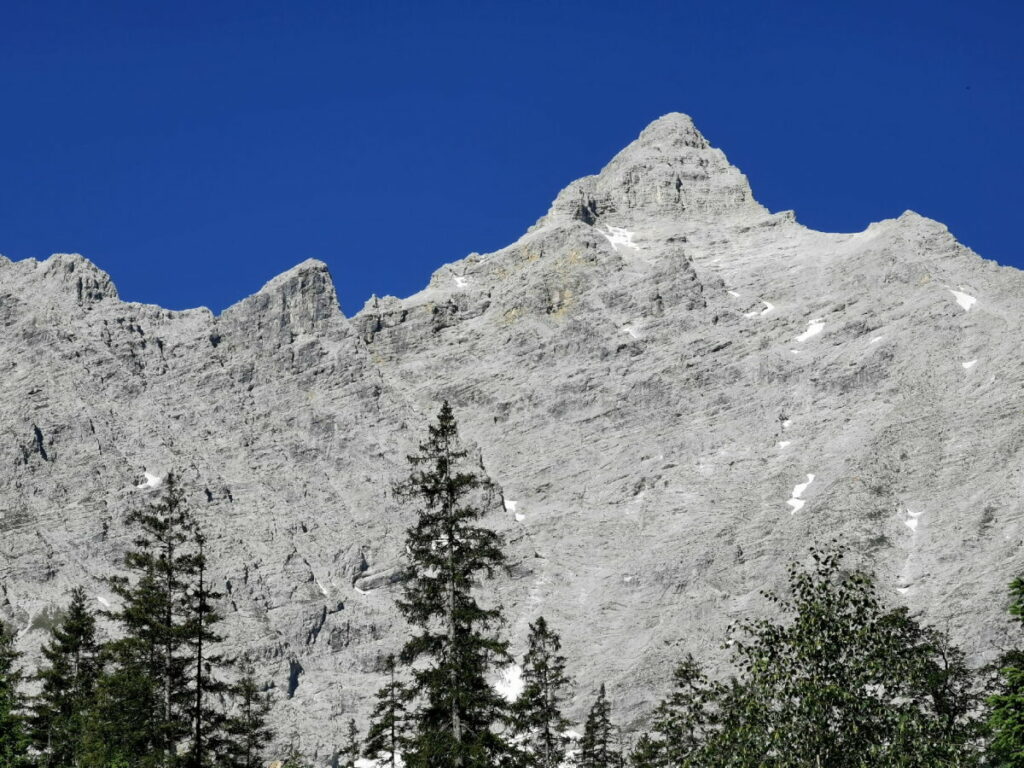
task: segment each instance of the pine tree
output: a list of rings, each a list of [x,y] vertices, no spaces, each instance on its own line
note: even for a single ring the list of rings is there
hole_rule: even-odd
[[[197,526],[193,526],[192,535],[195,551],[184,563],[186,572],[192,577],[184,599],[184,619],[182,633],[191,652],[191,699],[188,707],[191,726],[191,743],[187,768],[203,768],[228,749],[225,733],[226,718],[216,699],[228,693],[229,686],[217,678],[214,670],[224,665],[222,656],[211,652],[211,647],[223,639],[212,628],[223,619],[212,604],[223,596],[208,585],[205,549],[206,539]]]
[[[630,768],[662,768],[665,764],[664,745],[651,737],[649,733],[644,732],[640,737],[630,753]]]
[[[653,729],[659,735],[657,739],[650,738],[643,744],[647,766],[676,766],[684,764],[694,756],[717,730],[718,722],[716,705],[725,692],[721,685],[709,681],[694,658],[688,655],[673,673],[674,689],[655,711]]]
[[[540,617],[529,628],[528,649],[523,659],[522,670],[523,690],[513,707],[516,732],[525,748],[524,764],[530,768],[558,768],[564,761],[570,740],[565,734],[571,725],[561,712],[561,706],[567,695],[571,682],[565,671],[566,658],[559,654],[561,647],[559,635],[549,629],[544,617]]]
[[[269,697],[259,689],[256,683],[254,670],[250,667],[245,670],[241,679],[236,683],[231,692],[236,703],[236,712],[226,721],[225,728],[227,739],[227,756],[224,763],[231,768],[261,768],[264,764],[263,755],[274,734],[267,724],[267,715],[270,709]]]
[[[167,475],[161,500],[144,510],[132,512],[127,519],[141,530],[123,561],[134,578],[121,576],[110,579],[111,588],[121,601],[121,608],[109,615],[120,625],[123,636],[108,646],[109,666],[99,685],[94,728],[106,735],[92,739],[91,758],[101,763],[117,759],[149,766],[182,766],[201,768],[220,759],[227,746],[223,738],[224,718],[216,703],[227,690],[215,673],[221,659],[210,653],[210,645],[220,640],[212,628],[221,619],[211,604],[220,596],[210,589],[206,575],[205,540],[190,514],[182,488],[173,474]]]
[[[474,524],[484,514],[490,495],[490,483],[477,469],[468,466],[467,452],[461,447],[453,412],[446,401],[418,454],[408,457],[413,469],[408,481],[395,489],[400,497],[419,503],[418,522],[407,531],[407,548],[411,571],[398,607],[408,622],[419,630],[402,648],[402,661],[413,666],[414,692],[419,703],[414,713],[415,728],[405,761],[412,768],[447,766],[454,768],[491,768],[508,760],[513,750],[496,728],[507,724],[507,704],[487,682],[488,673],[510,662],[506,643],[495,630],[501,619],[500,609],[482,607],[473,596],[474,580],[505,563],[498,536],[494,531]]]
[[[40,693],[33,703],[30,723],[33,745],[39,753],[38,765],[44,768],[60,768],[79,765],[83,757],[88,713],[93,704],[100,669],[99,646],[96,636],[96,619],[88,609],[84,588],[77,587],[72,591],[69,608],[51,632],[51,640],[41,648],[46,663],[37,676],[42,685]]]
[[[1024,649],[1018,647],[1005,652],[1000,659],[996,693],[987,699],[988,711],[987,720],[991,735],[988,754],[991,765],[1001,768],[1015,768],[1024,764]],[[1018,577],[1010,583],[1011,604],[1009,611],[1015,622],[1024,628],[1024,577]]]
[[[610,704],[607,699],[605,685],[602,684],[594,704],[589,712],[580,746],[580,753],[578,759],[578,768],[616,768],[622,764],[622,753],[614,748],[615,738],[614,730],[610,720]]]
[[[21,768],[29,765],[27,754],[29,742],[25,719],[25,699],[19,688],[22,682],[22,673],[16,666],[20,654],[15,650],[13,633],[4,623],[0,621],[0,765],[4,768]]]
[[[399,755],[404,752],[407,739],[407,717],[406,704],[409,698],[409,691],[396,679],[396,661],[394,655],[389,655],[385,661],[385,670],[388,674],[389,682],[379,690],[376,696],[377,701],[371,717],[371,721],[364,747],[364,756],[394,768],[398,765]]]
[[[341,768],[355,768],[356,762],[360,757],[360,744],[359,733],[354,719],[349,718],[346,725],[345,741],[338,755],[337,765]]]

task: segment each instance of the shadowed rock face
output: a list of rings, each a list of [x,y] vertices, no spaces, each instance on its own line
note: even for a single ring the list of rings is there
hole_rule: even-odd
[[[0,264],[0,405],[5,439],[0,444],[0,615],[16,624],[30,653],[44,639],[38,618],[80,582],[101,602],[113,599],[100,578],[114,569],[131,535],[121,524],[129,509],[154,497],[153,480],[176,468],[207,531],[233,655],[249,651],[277,692],[274,716],[283,738],[297,730],[324,757],[340,742],[340,715],[366,716],[384,655],[396,649],[406,632],[393,607],[406,529],[416,512],[395,503],[389,489],[444,397],[453,403],[463,432],[505,497],[489,521],[506,536],[512,566],[485,587],[505,605],[516,650],[540,613],[563,635],[584,708],[593,687],[605,680],[623,723],[643,718],[675,661],[687,650],[721,665],[726,625],[765,608],[758,591],[783,584],[785,564],[813,543],[843,538],[879,577],[882,593],[946,628],[982,662],[1002,636],[1005,583],[1022,566],[1022,273],[978,258],[937,223],[909,212],[855,234],[818,233],[799,225],[790,212],[771,214],[754,200],[744,176],[680,114],[657,120],[598,174],[570,184],[530,232],[503,250],[441,266],[423,291],[406,299],[374,298],[350,320],[342,315],[325,265],[306,261],[216,318],[205,309],[177,312],[119,301],[109,277],[78,255]]]

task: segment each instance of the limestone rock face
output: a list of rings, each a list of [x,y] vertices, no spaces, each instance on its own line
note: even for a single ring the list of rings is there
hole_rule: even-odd
[[[577,715],[603,680],[625,725],[643,720],[679,656],[688,651],[726,668],[722,642],[730,621],[766,609],[759,590],[783,585],[786,564],[813,543],[842,538],[879,577],[883,594],[952,632],[978,662],[990,659],[1002,634],[1005,584],[1022,566],[1021,496],[1024,480],[1022,273],[978,258],[938,223],[909,212],[853,234],[817,233],[756,203],[744,176],[680,114],[658,119],[599,173],[570,184],[519,242],[440,267],[424,290],[406,299],[374,298],[352,319],[342,315],[325,265],[306,261],[218,316],[121,302],[109,278],[80,256],[0,264],[0,398],[5,439],[0,446],[0,615],[15,623],[30,654],[43,638],[41,618],[81,582],[102,602],[113,600],[101,578],[115,569],[131,535],[122,524],[128,510],[155,497],[149,478],[178,470],[208,535],[226,618],[229,654],[250,653],[274,689],[277,728],[327,760],[341,740],[341,716],[366,716],[384,655],[400,646],[406,630],[392,605],[402,569],[404,532],[416,513],[393,500],[390,488],[444,398],[451,400],[465,437],[504,495],[489,522],[505,535],[512,566],[485,586],[505,606],[515,651],[521,650],[528,622],[543,614],[562,635],[578,685]]]

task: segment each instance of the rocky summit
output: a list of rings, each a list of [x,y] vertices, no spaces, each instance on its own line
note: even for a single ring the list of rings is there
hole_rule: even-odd
[[[341,314],[328,268],[318,260],[301,263],[221,314],[121,302],[109,276],[77,254],[0,264],[0,406],[5,437],[0,450],[0,615],[20,630],[19,644],[32,658],[71,586],[83,583],[100,609],[114,600],[103,578],[116,570],[133,533],[123,523],[129,511],[157,498],[166,472],[180,472],[192,507],[207,533],[231,654],[251,653],[273,690],[277,732],[326,757],[342,739],[341,717],[365,721],[386,654],[399,648],[407,631],[394,606],[412,511],[393,498],[391,488],[444,398],[453,404],[465,440],[502,493],[488,522],[504,535],[511,566],[482,587],[504,605],[514,652],[521,653],[528,623],[541,614],[562,636],[579,694],[572,714],[580,715],[597,685],[606,681],[618,722],[637,724],[664,692],[669,671],[688,650],[727,671],[726,627],[767,609],[760,591],[784,585],[786,564],[816,542],[842,539],[878,578],[883,595],[949,632],[981,663],[992,658],[1005,635],[1006,584],[1022,565],[1024,274],[979,258],[938,223],[909,211],[849,235],[804,228],[790,211],[771,213],[755,200],[745,177],[680,113],[654,121],[600,172],[569,184],[529,232],[503,250],[444,264],[421,292],[407,298],[372,298],[354,317]]]

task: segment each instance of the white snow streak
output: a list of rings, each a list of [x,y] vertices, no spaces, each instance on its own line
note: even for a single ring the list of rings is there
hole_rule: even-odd
[[[137,489],[153,489],[157,488],[161,485],[162,480],[159,476],[151,474],[150,472],[146,471],[144,473],[145,478],[144,482],[136,486]]]
[[[453,278],[457,287],[463,288],[467,286],[467,278],[460,276],[456,276]]]
[[[786,503],[792,507],[791,515],[802,509],[806,501],[800,498],[815,478],[815,474],[807,474],[807,481],[794,486],[792,496]]]
[[[794,339],[798,342],[804,342],[813,337],[821,333],[824,327],[824,322],[820,319],[812,319],[809,323],[807,330]]]
[[[792,441],[780,441],[776,444],[778,448],[783,449],[790,445]]]
[[[976,298],[968,294],[950,289],[947,290],[954,295],[957,302],[965,311],[969,311],[976,302]]]
[[[966,370],[971,369],[978,361],[977,359],[962,363],[962,367]]]
[[[874,344],[879,342],[885,337],[881,336],[876,336],[878,337],[874,337],[870,340],[869,344]]]
[[[315,582],[319,590],[325,597],[328,596],[328,591],[318,579],[316,579]]]
[[[629,325],[625,325],[620,329],[622,332],[626,333],[635,339],[639,338],[637,331]]]
[[[96,598],[99,603],[105,608],[110,608],[111,606],[110,602],[105,598],[101,596],[97,595]]]
[[[900,594],[905,594],[909,591],[909,587],[897,587],[896,591]]]
[[[732,296],[736,297],[740,297],[740,293],[737,292],[732,290],[731,290],[726,291]]]
[[[640,250],[639,246],[633,242],[634,233],[623,228],[610,226],[607,226],[607,232],[599,230],[612,246],[617,253],[620,245],[635,250]]]
[[[913,531],[916,531],[918,523],[918,518],[924,513],[920,512],[913,512],[907,508],[908,519],[904,521],[904,524]]]

